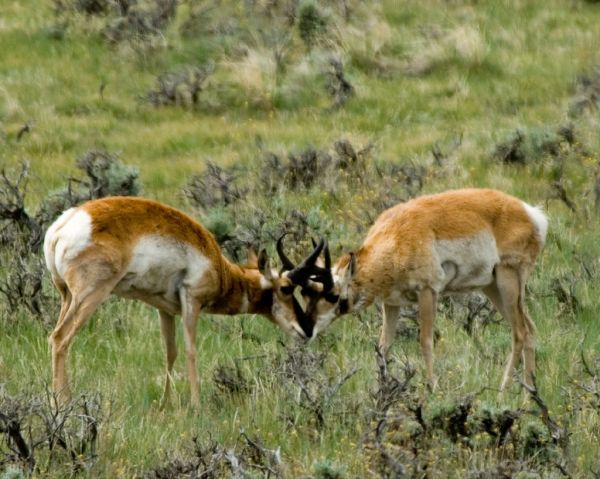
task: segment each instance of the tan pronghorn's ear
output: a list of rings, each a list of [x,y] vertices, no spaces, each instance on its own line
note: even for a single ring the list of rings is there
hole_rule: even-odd
[[[264,277],[264,278],[270,282],[273,278],[272,272],[270,268],[268,257],[265,249],[262,249],[259,254],[257,261],[258,268],[260,272]]]
[[[349,255],[350,255],[349,272],[350,277],[352,277],[354,275],[356,268],[356,257],[354,252],[350,252]]]
[[[258,257],[256,253],[256,252],[252,246],[249,246],[247,251],[247,255],[246,266],[249,268],[258,269]]]
[[[346,286],[350,283],[351,279],[355,272],[356,266],[356,258],[354,252],[349,252],[349,260],[345,270],[341,279],[341,286]]]

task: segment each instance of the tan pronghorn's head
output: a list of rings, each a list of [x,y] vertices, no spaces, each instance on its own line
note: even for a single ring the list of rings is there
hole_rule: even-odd
[[[313,323],[302,308],[294,294],[295,286],[289,277],[285,266],[278,272],[270,266],[266,251],[262,250],[257,257],[253,251],[249,251],[247,264],[245,268],[246,274],[259,274],[260,291],[256,293],[261,297],[256,302],[260,305],[258,309],[266,317],[290,335],[302,338],[310,338],[313,333]]]

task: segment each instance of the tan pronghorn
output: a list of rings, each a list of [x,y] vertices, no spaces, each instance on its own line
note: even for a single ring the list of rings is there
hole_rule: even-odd
[[[258,258],[253,254],[253,264],[243,267],[230,263],[222,254],[212,234],[195,220],[178,210],[151,200],[128,197],[113,197],[91,201],[66,211],[51,225],[45,236],[44,251],[47,265],[62,301],[58,322],[50,337],[52,349],[53,388],[62,401],[70,397],[65,365],[69,346],[74,336],[101,303],[112,294],[144,301],[158,309],[166,352],[166,378],[161,407],[168,401],[172,369],[176,355],[174,315],[182,315],[192,405],[199,403],[197,379],[195,338],[197,317],[201,311],[223,314],[256,313],[265,316],[289,334],[304,337],[311,335],[313,325],[307,323],[288,280],[270,269],[264,249]]]
[[[383,212],[371,227],[363,244],[356,252],[342,256],[332,269],[327,246],[322,241],[305,261],[296,268],[285,256],[278,242],[278,250],[289,271],[288,276],[296,285],[300,285],[308,304],[306,313],[314,323],[313,337],[340,315],[363,308],[376,301],[383,305],[383,324],[380,337],[380,347],[387,353],[395,334],[400,307],[407,303],[419,303],[420,345],[425,361],[427,378],[433,386],[433,326],[437,297],[442,294],[462,293],[477,290],[482,290],[512,327],[512,350],[502,378],[501,390],[510,384],[512,372],[522,353],[524,360],[524,380],[531,386],[535,367],[535,326],[526,314],[524,302],[526,281],[545,242],[548,223],[542,211],[500,191],[488,189],[463,189],[421,197],[395,206]],[[317,265],[316,260],[323,249],[325,253],[325,267]]]

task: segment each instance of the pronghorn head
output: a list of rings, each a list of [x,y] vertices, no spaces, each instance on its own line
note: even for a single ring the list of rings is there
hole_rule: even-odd
[[[294,286],[299,286],[301,294],[305,304],[305,315],[313,326],[312,338],[316,336],[319,332],[325,329],[333,320],[347,312],[352,301],[349,285],[355,268],[354,254],[344,255],[332,269],[329,249],[326,241],[322,238],[318,244],[313,240],[313,251],[297,267],[288,259],[283,251],[282,236],[277,243],[277,250],[286,270],[284,274]],[[324,261],[318,258],[323,251]]]
[[[259,281],[261,292],[261,309],[263,314],[288,334],[304,339],[312,337],[313,331],[313,323],[308,317],[293,294],[295,287],[285,271],[285,266],[279,273],[270,267],[266,251],[263,249],[258,256],[251,250],[249,251],[247,268],[257,270],[260,276]]]

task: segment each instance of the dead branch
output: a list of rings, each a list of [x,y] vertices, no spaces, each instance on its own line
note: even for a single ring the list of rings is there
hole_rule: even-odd
[[[23,136],[31,131],[31,127],[29,122],[26,122],[25,124],[21,126],[17,133],[16,138],[17,142],[20,142]]]
[[[565,188],[561,181],[554,181],[551,185],[551,191],[552,197],[558,199],[564,203],[571,211],[575,213],[577,211],[575,203],[569,198]]]
[[[532,387],[520,380],[519,381],[520,383],[540,409],[540,417],[547,428],[553,440],[562,447],[566,447],[569,435],[567,431],[559,426],[551,417],[547,406],[539,394],[534,378]]]

